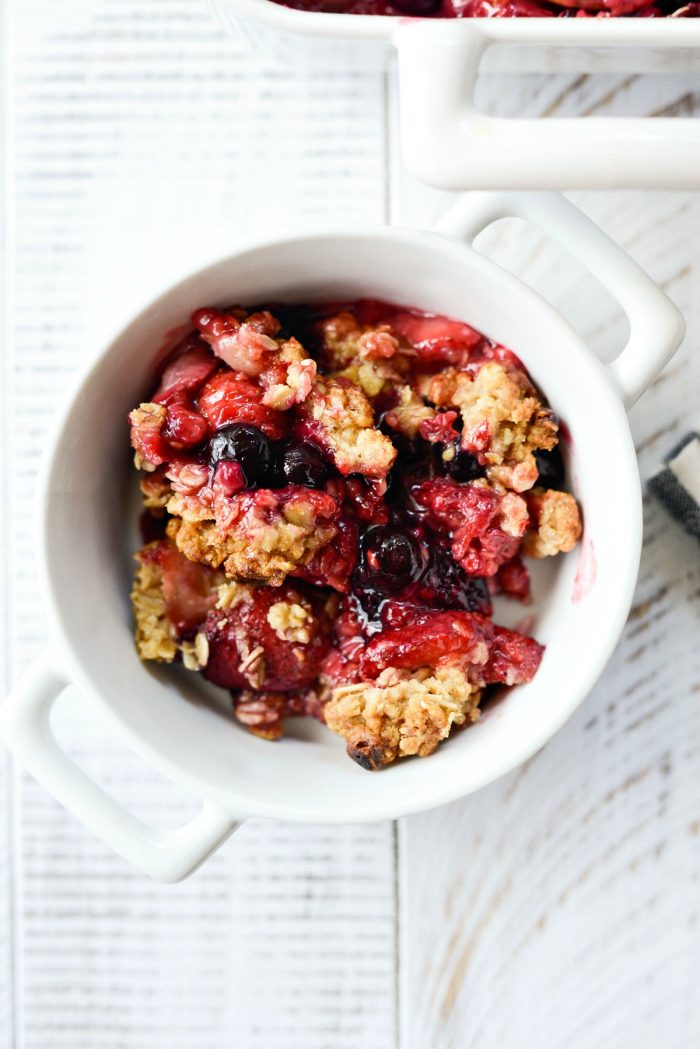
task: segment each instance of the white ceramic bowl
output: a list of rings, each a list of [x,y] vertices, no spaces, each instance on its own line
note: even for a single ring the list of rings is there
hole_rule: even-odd
[[[247,816],[316,822],[356,822],[394,818],[448,802],[483,786],[535,753],[567,719],[596,681],[617,641],[628,612],[637,573],[642,528],[639,478],[625,408],[651,381],[679,344],[685,326],[676,308],[636,264],[564,198],[544,194],[517,198],[479,194],[461,203],[434,233],[394,228],[356,229],[287,238],[241,250],[180,282],[138,314],[97,359],[82,380],[60,424],[40,484],[40,559],[52,622],[53,645],[0,708],[0,731],[6,743],[31,773],[96,834],[134,864],[163,880],[178,880],[194,868]],[[182,327],[195,307],[210,303],[353,298],[370,294],[463,319],[515,350],[568,426],[570,479],[585,514],[585,535],[579,551],[553,562],[539,587],[534,634],[548,646],[535,681],[511,691],[474,726],[448,740],[429,760],[409,760],[376,775],[367,773],[346,757],[342,739],[303,720],[292,737],[274,745],[252,736],[205,701],[199,676],[141,665],[134,648],[128,596],[134,544],[125,533],[125,491],[135,489],[126,425],[127,411],[149,392],[155,357],[166,333]],[[604,367],[556,311],[530,289],[465,244],[494,219],[512,213],[531,219],[565,244],[619,300],[630,319],[630,340],[614,363]],[[123,810],[64,755],[50,729],[50,709],[67,682],[76,682],[100,717],[147,761],[206,801],[194,822],[173,833],[153,832]]]
[[[697,188],[700,165],[700,121],[668,117],[504,118],[478,112],[473,95],[479,70],[500,72],[675,72],[700,69],[700,23],[692,19],[617,18],[605,19],[498,18],[486,19],[423,19],[303,11],[286,8],[268,0],[209,0],[225,26],[246,37],[280,64],[294,63],[304,70],[381,69],[398,54],[402,151],[408,167],[425,182],[445,189],[544,188]]]

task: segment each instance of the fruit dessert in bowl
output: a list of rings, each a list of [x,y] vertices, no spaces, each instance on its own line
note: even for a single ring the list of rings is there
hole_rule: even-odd
[[[464,323],[366,298],[353,303],[195,310],[190,331],[162,364],[150,398],[130,412],[131,439],[144,502],[144,534],[157,537],[142,546],[132,597],[140,658],[168,663],[178,661],[231,693],[234,716],[253,733],[272,740],[282,735],[285,715],[313,715],[345,738],[349,755],[366,769],[382,768],[400,757],[429,755],[452,730],[477,720],[484,690],[533,680],[544,649],[532,638],[493,623],[492,595],[530,602],[530,578],[524,557],[539,558],[573,550],[583,530],[575,497],[565,491],[558,420],[514,353]]]
[[[562,197],[489,195],[465,198],[434,233],[380,226],[291,235],[244,248],[185,278],[145,306],[94,359],[69,400],[49,446],[38,488],[38,554],[52,643],[0,707],[0,735],[19,761],[89,828],[129,861],[156,878],[175,881],[197,867],[246,817],[349,823],[395,818],[461,798],[508,771],[541,748],[583,702],[612,653],[632,600],[641,542],[641,492],[626,412],[678,345],[684,327],[675,306],[619,248]],[[469,246],[479,231],[501,216],[527,217],[561,240],[619,300],[629,319],[630,339],[612,364],[603,365],[560,315],[532,290]],[[192,822],[170,832],[148,827],[117,803],[64,752],[51,727],[52,710],[69,683],[85,698],[85,720],[97,719],[147,763],[204,802]],[[442,317],[455,319],[453,360]],[[432,326],[440,328],[440,361],[433,360]],[[523,566],[532,574],[532,602],[523,606],[528,581]],[[299,308],[303,303],[339,304],[319,311]],[[145,501],[145,535],[137,536]]]

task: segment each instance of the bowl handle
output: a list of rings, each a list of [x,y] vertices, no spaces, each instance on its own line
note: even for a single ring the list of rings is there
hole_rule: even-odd
[[[602,188],[619,187],[695,189],[700,168],[700,122],[666,117],[517,118],[492,116],[476,110],[473,94],[483,53],[495,42],[527,43],[527,35],[518,23],[531,23],[531,18],[493,19],[499,25],[491,27],[488,20],[416,20],[399,25],[393,34],[398,56],[402,148],[406,165],[422,180],[441,189],[455,190],[493,188]],[[573,46],[596,45],[596,38],[590,27],[577,24]],[[538,27],[537,42],[548,39],[548,27]],[[562,45],[562,38],[552,36],[552,42]],[[599,21],[592,29],[601,30]]]
[[[225,809],[206,801],[196,817],[176,830],[162,831],[150,828],[123,808],[71,761],[59,745],[51,729],[50,718],[53,705],[69,683],[64,675],[57,671],[50,655],[46,652],[22,677],[0,708],[0,736],[13,754],[39,783],[106,845],[130,863],[157,881],[176,882],[188,876],[216,850],[240,825]]]
[[[582,263],[617,300],[628,317],[630,331],[628,342],[607,368],[627,407],[632,405],[668,362],[682,341],[685,331],[685,322],[680,312],[658,285],[600,228],[562,195],[551,192],[535,193],[472,193],[465,196],[441,220],[435,228],[438,232],[470,242],[493,222],[506,217],[520,217],[532,223],[557,241]]]

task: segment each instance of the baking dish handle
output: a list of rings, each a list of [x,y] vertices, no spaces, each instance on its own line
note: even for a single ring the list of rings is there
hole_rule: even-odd
[[[397,27],[394,37],[398,52],[402,150],[407,167],[426,183],[448,190],[481,189],[606,188],[610,187],[696,189],[700,167],[700,121],[662,117],[509,118],[488,115],[475,109],[474,91],[482,56],[491,43],[522,43],[525,36],[519,22],[532,23],[529,18],[467,20],[408,20]],[[580,46],[587,28],[577,25],[576,43]]]
[[[13,754],[39,783],[106,845],[131,864],[157,881],[176,882],[193,873],[241,824],[220,806],[206,802],[193,820],[174,830],[162,831],[150,828],[116,802],[65,754],[51,729],[50,718],[53,705],[70,682],[57,670],[49,653],[45,653],[22,677],[0,708],[0,736]]]
[[[658,285],[606,234],[591,220],[563,196],[552,192],[530,193],[485,193],[469,193],[451,209],[435,227],[438,232],[470,242],[493,222],[506,217],[520,217],[532,223],[557,241],[585,266],[618,301],[628,318],[630,331],[628,341],[618,356],[607,366],[627,408],[632,405],[664,367],[681,343],[685,330],[685,323],[680,312]]]

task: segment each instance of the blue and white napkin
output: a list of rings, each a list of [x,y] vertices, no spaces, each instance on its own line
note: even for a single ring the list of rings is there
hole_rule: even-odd
[[[649,488],[670,514],[691,534],[700,540],[700,434],[691,431],[670,452],[664,460],[664,467],[648,481]]]

